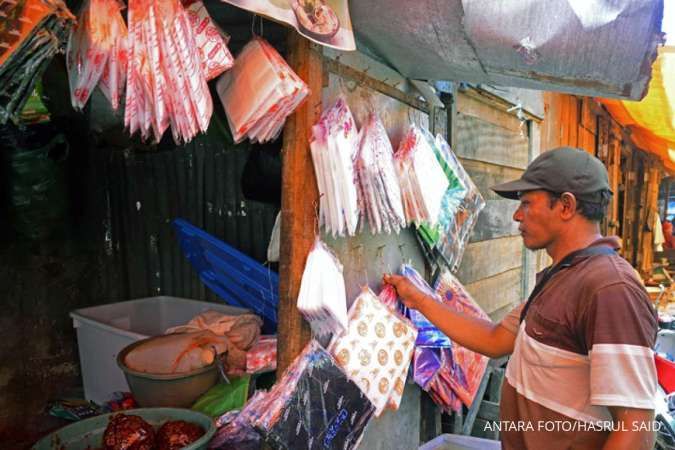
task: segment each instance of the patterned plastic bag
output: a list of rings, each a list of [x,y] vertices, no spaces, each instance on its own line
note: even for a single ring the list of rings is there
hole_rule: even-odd
[[[400,316],[393,310],[387,308],[370,289],[365,288],[352,305],[349,311],[349,326],[346,332],[333,339],[328,349],[349,378],[360,387],[376,408],[375,415],[379,416],[387,406],[394,410],[398,409],[401,400],[417,334],[417,330],[410,321]]]
[[[205,75],[202,69],[201,53],[195,39],[195,33],[189,21],[186,11],[178,0],[129,0],[128,15],[129,39],[125,117],[125,124],[132,135],[138,131],[143,139],[147,139],[152,135],[157,143],[170,125],[175,143],[189,142],[197,133],[206,131],[210,122],[213,106]]]
[[[402,201],[401,192],[393,158],[393,150],[385,129],[380,119],[373,113],[369,117],[360,132],[360,142],[356,160],[356,164],[360,195],[362,217],[367,218],[372,234],[397,232],[406,226],[406,221]]]
[[[253,422],[255,427],[273,448],[282,449],[297,449],[299,442],[306,449],[332,449],[349,450],[357,447],[361,439],[366,426],[374,414],[375,408],[358,386],[347,378],[331,356],[315,341],[311,341],[266,396],[263,413]]]

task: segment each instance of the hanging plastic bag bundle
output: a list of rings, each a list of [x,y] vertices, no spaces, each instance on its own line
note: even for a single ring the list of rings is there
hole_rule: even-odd
[[[364,288],[349,310],[349,325],[346,332],[334,338],[328,349],[348,377],[359,386],[376,408],[375,417],[379,416],[387,407],[394,410],[398,409],[403,393],[406,377],[411,360],[417,335],[417,331],[412,323],[384,305],[378,297],[368,288]]]
[[[186,9],[190,23],[195,33],[195,42],[200,52],[200,56],[202,64],[202,70],[205,75],[207,80],[213,79],[232,67],[234,63],[234,59],[227,46],[230,37],[218,27],[212,19],[202,1],[196,0],[183,0],[183,5]]]
[[[190,24],[186,11],[178,0],[130,0],[128,16],[129,30],[129,62],[127,72],[125,123],[132,135],[138,131],[143,139],[148,139],[151,133],[157,143],[170,125],[175,143],[189,142],[198,132],[205,132],[208,127],[213,107],[205,75],[202,69],[201,54],[195,40],[195,33]]]
[[[461,261],[467,243],[481,210],[485,207],[485,202],[480,192],[473,182],[444,138],[439,134],[435,138],[429,133],[422,130],[424,135],[431,146],[449,182],[449,186],[443,198],[438,223],[434,226],[424,224],[418,228],[418,232],[423,242],[428,249],[438,251],[451,271],[456,271]]]
[[[94,89],[101,80],[106,80],[102,85],[103,92],[109,99],[115,110],[119,105],[119,95],[124,82],[124,75],[120,76],[126,68],[126,49],[127,29],[120,11],[126,6],[115,0],[85,0],[80,11],[77,25],[72,29],[68,42],[66,60],[70,87],[71,103],[76,110],[81,110],[85,105]]]
[[[233,137],[236,143],[247,137],[253,142],[267,142],[275,139],[280,134],[286,119],[301,103],[309,93],[308,87],[268,42],[257,36],[243,48],[236,59],[233,68],[222,76],[218,81],[216,87],[220,99],[223,105]]]
[[[440,370],[445,375],[453,390],[467,407],[471,406],[489,361],[487,356],[481,355],[453,342],[452,351],[453,366],[442,366]],[[445,305],[457,312],[484,320],[489,320],[489,316],[485,313],[469,294],[464,287],[448,270],[444,270],[438,278],[435,284],[435,290]]]
[[[450,339],[444,334],[423,315],[418,311],[414,309],[409,309],[401,304],[402,313],[412,321],[418,331],[418,336],[416,342],[416,347],[447,348],[452,346]],[[403,264],[399,273],[407,278],[420,290],[430,297],[440,302],[441,300],[420,274],[411,265]]]
[[[254,420],[254,426],[265,438],[272,448],[285,449],[297,448],[302,443],[302,448],[346,450],[357,448],[366,427],[373,415],[375,408],[360,388],[347,377],[328,352],[321,347],[316,341],[312,340],[286,371],[265,397],[265,404],[258,405],[258,411],[264,406],[264,412]]]
[[[358,194],[355,182],[354,158],[358,149],[358,133],[350,110],[344,98],[340,97],[332,106],[323,112],[317,124],[312,127],[312,138],[310,146],[320,197],[320,222],[324,225],[327,232],[335,236],[355,235],[360,213],[358,201]]]
[[[333,333],[342,333],[347,327],[348,321],[347,317],[346,296],[342,265],[334,254],[324,243],[317,239],[308,256],[301,283],[297,304],[298,309],[307,320],[316,336],[323,336]]]
[[[376,114],[371,113],[360,132],[360,141],[356,161],[357,174],[362,204],[361,208],[363,219],[367,218],[372,234],[398,232],[407,225],[402,203],[401,193],[395,167],[392,147],[383,124]]]
[[[54,55],[62,51],[76,18],[70,12],[66,4],[60,0],[24,0],[20,1],[0,1],[0,125],[4,125],[10,117],[16,124],[20,123],[25,105]]]
[[[407,223],[424,224],[435,226],[438,221],[443,198],[449,185],[448,180],[431,146],[417,125],[412,123],[395,153],[396,165]]]

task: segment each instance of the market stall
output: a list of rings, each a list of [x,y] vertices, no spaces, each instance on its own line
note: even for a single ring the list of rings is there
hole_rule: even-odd
[[[378,352],[378,362],[397,360],[396,376],[379,379],[377,392],[349,367],[343,353],[351,349],[340,338],[363,336],[357,324],[363,308],[379,312],[393,328],[436,338],[434,327],[381,293],[381,275],[398,271],[417,280],[441,301],[474,311],[475,315],[499,317],[527,293],[534,267],[508,223],[510,203],[486,197],[487,185],[521,171],[538,152],[538,118],[533,108],[474,88],[444,92],[424,82],[411,82],[387,65],[354,50],[346,2],[333,20],[327,11],[329,29],[339,22],[343,28],[320,32],[305,23],[307,8],[281,21],[274,11],[250,9],[290,25],[303,34],[279,32],[285,28],[268,23],[256,31],[256,16],[244,16],[253,22],[254,33],[239,24],[228,38],[217,27],[222,21],[200,2],[165,5],[143,1],[130,2],[126,12],[115,2],[84,2],[66,54],[71,101],[97,131],[117,129],[115,138],[98,141],[101,146],[122,142],[106,167],[104,260],[119,264],[104,277],[109,285],[114,276],[125,281],[120,297],[132,298],[166,294],[229,302],[258,314],[264,331],[278,332],[277,379],[269,394],[254,395],[240,415],[219,416],[216,440],[245,429],[242,439],[262,440],[283,449],[301,429],[308,442],[320,441],[329,448],[389,448],[379,438],[385,434],[405,448],[417,448],[422,436],[439,434],[438,410],[448,413],[472,406],[478,391],[485,392],[487,382],[481,383],[487,362],[451,344],[401,339],[399,353]],[[271,147],[281,161],[280,202],[249,202],[239,191],[237,179],[250,163],[249,148],[262,153],[263,143]],[[262,262],[278,208],[279,276],[254,261],[230,263],[207,234],[197,257],[189,223],[175,222],[180,239],[176,239],[170,224],[181,215],[221,239],[243,245]],[[327,383],[336,383],[346,395],[352,417],[347,430],[338,431],[344,420],[340,400],[325,392]],[[325,423],[303,420],[291,405],[300,400],[313,407]],[[510,258],[496,265],[480,262],[491,247]],[[193,344],[202,352],[223,343],[210,336]],[[509,147],[509,154],[487,155],[494,140]],[[486,295],[498,285],[508,293],[496,302]],[[332,267],[333,277],[320,279],[314,267]],[[252,290],[250,270],[259,270],[262,281]],[[272,312],[253,299],[261,297],[279,307]],[[302,293],[312,285],[312,292],[339,293],[330,298]],[[419,362],[435,360],[435,369],[425,373]],[[115,17],[115,27],[100,19],[102,14]],[[133,37],[126,46],[119,39],[127,32]],[[272,355],[272,345],[265,345],[261,354]],[[384,340],[375,323],[372,336]],[[17,107],[5,115],[18,120]],[[175,192],[176,203],[163,197]],[[465,249],[470,264],[462,266]],[[231,267],[244,267],[233,277]],[[252,352],[255,344],[237,350]],[[271,294],[261,293],[269,282]],[[414,367],[406,382],[407,367]]]

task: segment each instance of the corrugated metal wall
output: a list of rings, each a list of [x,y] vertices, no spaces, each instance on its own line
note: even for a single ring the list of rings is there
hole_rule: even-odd
[[[199,136],[187,145],[151,152],[113,152],[108,168],[109,202],[112,250],[119,253],[126,263],[124,269],[129,299],[157,295],[168,295],[216,301],[216,297],[202,284],[180,251],[171,223],[173,219],[181,217],[261,262],[265,262],[267,245],[278,207],[245,199],[239,183],[250,151],[248,144],[235,146],[228,143],[228,137],[212,126],[208,134]]]

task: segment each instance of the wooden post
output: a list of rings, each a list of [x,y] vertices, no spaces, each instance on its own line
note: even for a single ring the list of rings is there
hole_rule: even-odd
[[[321,112],[322,80],[322,61],[320,47],[297,34],[295,31],[289,31],[287,61],[292,68],[308,85],[311,92],[305,102],[288,119],[284,129],[282,156],[282,188],[279,304],[278,317],[278,349],[277,364],[278,370],[283,371],[301,351],[310,338],[309,327],[296,308],[297,297],[307,256],[315,240],[316,220],[316,206],[318,202],[318,190],[309,147],[309,142],[312,125],[317,121]]]

